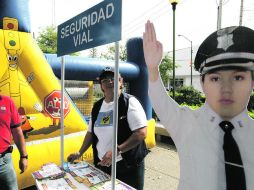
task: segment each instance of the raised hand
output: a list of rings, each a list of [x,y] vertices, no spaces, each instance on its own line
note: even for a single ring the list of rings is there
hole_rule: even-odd
[[[163,52],[163,48],[162,44],[158,41],[157,41],[155,29],[153,23],[152,23],[148,20],[145,26],[145,31],[143,34],[143,46],[145,59],[147,66],[149,70],[158,70],[158,67],[161,61]]]

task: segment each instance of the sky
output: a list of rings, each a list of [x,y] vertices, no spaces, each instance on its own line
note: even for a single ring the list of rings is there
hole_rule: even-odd
[[[122,0],[122,39],[121,44],[125,44],[128,39],[135,37],[142,37],[145,24],[148,19],[154,23],[156,30],[158,40],[162,42],[165,52],[172,51],[173,45],[173,16],[172,7],[168,0]],[[185,36],[193,42],[193,46],[198,46],[206,37],[217,29],[217,9],[219,0],[180,0],[176,7],[175,16],[175,49],[181,49],[190,47],[190,42],[182,37],[178,37],[178,33]],[[54,24],[58,25],[101,2],[101,0],[30,0],[30,6],[31,28],[36,35],[41,28]],[[223,0],[221,28],[229,26],[239,25],[240,8],[241,0]],[[243,25],[248,27],[254,29],[254,0],[244,0]]]

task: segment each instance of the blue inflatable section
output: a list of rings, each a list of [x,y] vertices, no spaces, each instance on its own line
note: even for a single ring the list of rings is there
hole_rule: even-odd
[[[119,71],[124,79],[124,81],[129,82],[130,94],[136,96],[140,101],[146,113],[148,120],[152,118],[152,108],[149,100],[148,93],[148,75],[143,53],[143,43],[141,38],[132,38],[127,43],[127,62],[120,61],[119,66]],[[114,67],[115,63],[114,61],[105,60],[94,58],[89,58],[77,56],[64,56],[65,68],[65,79],[70,80],[95,81],[99,75],[101,71],[107,67]],[[51,66],[56,76],[60,79],[61,77],[61,58],[54,54],[44,54],[47,60]]]
[[[3,18],[6,17],[16,18],[18,20],[19,24],[18,30],[24,32],[30,32],[30,21],[29,4],[29,0],[1,0],[0,3],[0,29],[3,29]]]
[[[85,81],[94,80],[98,77],[102,70],[106,68],[107,67],[114,67],[115,62],[113,61],[99,59],[93,58],[89,58],[77,56],[64,56],[65,68],[65,79],[68,80],[80,80]],[[135,80],[138,78],[140,71],[138,64],[125,62],[120,62],[119,65],[119,71],[123,77],[125,81],[128,81]],[[61,77],[61,57],[57,57],[57,55],[55,54],[44,54],[47,60],[50,64],[56,76],[59,78]]]
[[[144,57],[143,48],[143,39],[141,38],[131,38],[133,39],[129,39],[126,45],[127,51],[127,62],[136,63],[139,67],[139,73],[138,80],[134,82],[131,83],[131,88],[130,90],[131,94],[135,95],[140,98],[141,101],[147,116],[148,120],[152,118],[152,107],[149,99],[148,92],[148,73],[147,68]]]

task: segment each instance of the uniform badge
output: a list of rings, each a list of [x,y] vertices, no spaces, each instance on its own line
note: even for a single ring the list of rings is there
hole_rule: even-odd
[[[226,51],[230,46],[234,45],[233,38],[233,33],[232,35],[233,31],[237,28],[235,26],[234,28],[230,28],[230,30],[226,29],[219,30],[217,33],[217,43],[218,41],[217,47],[218,49],[222,49]]]

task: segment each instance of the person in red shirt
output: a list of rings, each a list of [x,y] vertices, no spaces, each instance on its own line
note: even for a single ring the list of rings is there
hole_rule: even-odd
[[[17,190],[18,188],[16,174],[14,169],[11,155],[13,147],[11,145],[11,138],[13,137],[14,142],[16,145],[20,153],[19,167],[22,174],[26,170],[28,163],[28,157],[26,149],[25,142],[21,127],[22,122],[14,103],[9,97],[0,95],[0,189],[11,190]]]

